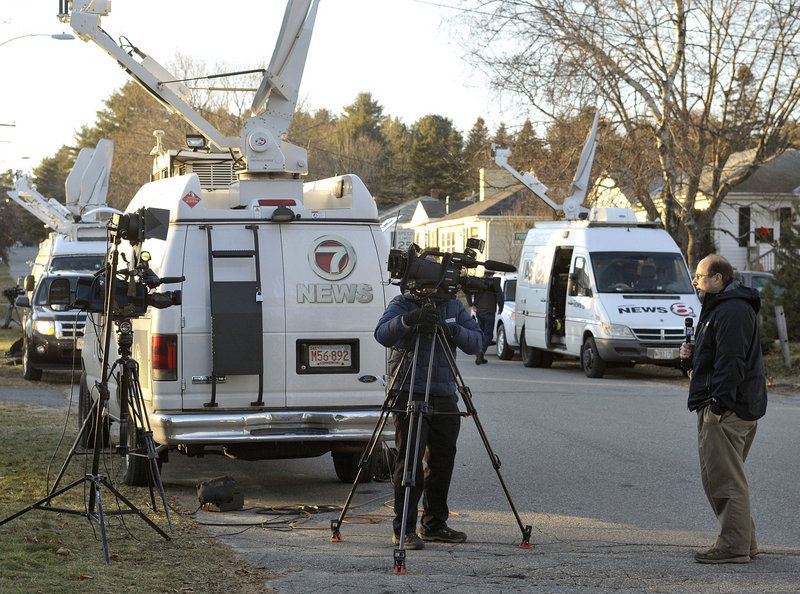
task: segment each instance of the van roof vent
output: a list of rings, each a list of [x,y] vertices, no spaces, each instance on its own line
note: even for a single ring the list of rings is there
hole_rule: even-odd
[[[199,178],[201,189],[205,191],[223,190],[227,190],[236,179],[233,169],[233,161],[228,160],[217,162],[197,162],[184,164],[181,168],[181,174],[186,174],[195,173]]]
[[[624,224],[630,225],[639,223],[633,210],[628,208],[614,207],[596,207],[591,209],[589,216],[589,220],[598,222]]]

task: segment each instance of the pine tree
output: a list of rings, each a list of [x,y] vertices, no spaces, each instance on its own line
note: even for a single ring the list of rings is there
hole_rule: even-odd
[[[778,335],[774,309],[777,304],[783,306],[789,340],[800,340],[800,311],[795,305],[793,300],[795,295],[800,295],[800,242],[800,208],[795,208],[793,222],[782,226],[780,239],[775,245],[775,279],[765,287],[762,296],[761,314],[763,314],[761,331],[762,339],[762,348],[766,351],[771,350]]]

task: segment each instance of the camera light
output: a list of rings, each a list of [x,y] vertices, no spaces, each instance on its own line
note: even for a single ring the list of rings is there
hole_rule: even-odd
[[[186,134],[185,138],[186,146],[194,150],[204,149],[208,148],[208,141],[203,135],[199,134]]]
[[[37,333],[48,336],[51,336],[55,334],[55,322],[52,320],[36,320],[34,327]]]

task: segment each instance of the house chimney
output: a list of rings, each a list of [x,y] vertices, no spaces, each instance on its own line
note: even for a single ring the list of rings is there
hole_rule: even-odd
[[[431,189],[430,192],[430,196],[433,198],[438,200],[439,198],[440,191],[437,189]]]

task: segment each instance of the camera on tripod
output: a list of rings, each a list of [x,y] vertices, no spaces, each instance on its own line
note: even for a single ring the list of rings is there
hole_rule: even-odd
[[[514,272],[516,267],[509,264],[489,260],[482,262],[476,259],[478,253],[482,253],[485,246],[485,241],[477,238],[469,238],[464,252],[444,252],[433,250],[422,250],[417,244],[411,244],[407,251],[392,249],[389,254],[388,267],[392,284],[398,285],[403,293],[407,292],[436,299],[448,300],[456,296],[459,290],[471,294],[487,291],[500,292],[500,278],[481,278],[469,275],[467,271],[482,265],[487,271]]]
[[[169,210],[153,208],[142,208],[133,213],[113,214],[108,224],[109,240],[117,248],[122,240],[128,241],[133,247],[130,261],[123,256],[128,265],[128,269],[117,269],[113,271],[113,293],[108,314],[115,320],[139,317],[145,314],[150,306],[160,309],[181,304],[181,291],[151,292],[163,283],[183,282],[184,277],[158,277],[149,266],[150,254],[139,247],[145,239],[166,239],[169,221]],[[76,289],[75,306],[89,312],[104,313],[106,306],[106,279],[109,269],[115,269],[119,259],[113,257],[111,262],[98,272],[92,280],[79,279]]]

